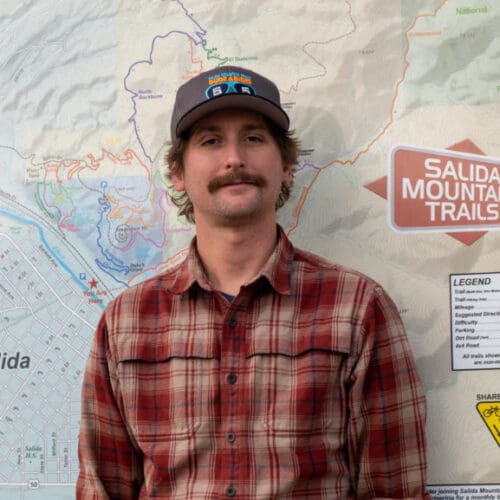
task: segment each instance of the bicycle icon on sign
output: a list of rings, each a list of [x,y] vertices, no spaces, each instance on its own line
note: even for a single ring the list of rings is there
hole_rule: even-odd
[[[485,418],[491,417],[493,415],[497,416],[495,417],[500,417],[500,407],[498,406],[493,406],[489,408],[488,408],[483,411],[483,414]]]

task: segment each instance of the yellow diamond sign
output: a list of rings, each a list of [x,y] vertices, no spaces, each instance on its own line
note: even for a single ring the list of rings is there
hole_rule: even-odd
[[[490,401],[488,402],[481,402],[476,405],[476,408],[498,445],[500,446],[500,401]]]

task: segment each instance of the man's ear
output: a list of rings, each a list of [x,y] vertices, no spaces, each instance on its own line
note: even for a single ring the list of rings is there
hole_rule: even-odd
[[[283,177],[284,182],[289,183],[293,180],[293,175],[294,171],[293,169],[293,165],[284,165],[283,169],[284,175],[284,179]]]
[[[185,191],[185,187],[182,170],[177,168],[175,161],[172,166],[172,170],[175,171],[179,172],[179,173],[171,175],[171,179],[172,185],[175,190],[176,191],[180,192]]]

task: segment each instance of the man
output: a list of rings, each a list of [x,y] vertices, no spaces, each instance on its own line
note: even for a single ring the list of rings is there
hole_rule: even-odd
[[[129,290],[109,304],[99,324],[86,369],[83,391],[79,454],[81,470],[77,486],[78,499],[129,498],[205,499],[233,497],[245,499],[292,498],[311,499],[428,498],[425,492],[425,402],[416,369],[396,307],[377,283],[360,274],[294,248],[276,222],[276,209],[288,196],[299,145],[288,130],[290,120],[281,107],[278,89],[272,82],[251,70],[228,66],[202,73],[179,88],[171,122],[172,145],[167,160],[176,202],[185,216],[195,223],[196,235],[182,264]]]

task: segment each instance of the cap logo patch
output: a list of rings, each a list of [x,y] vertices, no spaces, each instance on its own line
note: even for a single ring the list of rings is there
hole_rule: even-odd
[[[211,99],[221,95],[233,93],[238,94],[243,94],[255,96],[257,94],[254,87],[252,85],[252,78],[248,75],[236,72],[222,72],[209,77],[208,82],[209,86],[206,88],[205,93],[207,99]]]

